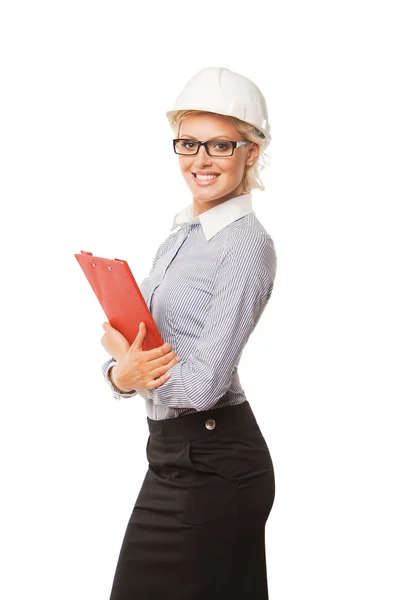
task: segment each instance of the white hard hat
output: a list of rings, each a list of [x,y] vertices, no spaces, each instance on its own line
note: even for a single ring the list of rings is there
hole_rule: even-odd
[[[176,112],[182,110],[198,110],[214,112],[220,114],[236,117],[254,126],[263,133],[266,138],[271,139],[266,100],[257,86],[249,79],[226,68],[210,67],[201,70],[190,79],[178,97],[172,110],[165,112],[169,122],[173,128],[173,118]]]

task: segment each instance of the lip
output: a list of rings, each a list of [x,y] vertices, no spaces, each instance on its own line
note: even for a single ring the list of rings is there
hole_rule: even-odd
[[[212,179],[208,180],[200,181],[192,172],[192,178],[195,183],[200,187],[206,187],[212,185],[216,183],[219,177],[219,174],[217,174],[218,176]]]
[[[194,172],[197,176],[197,174],[202,175],[221,175],[217,172],[207,171],[197,171],[199,172]]]

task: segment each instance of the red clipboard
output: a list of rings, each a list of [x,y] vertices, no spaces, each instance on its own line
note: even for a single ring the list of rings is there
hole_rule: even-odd
[[[138,333],[140,321],[145,322],[147,333],[142,346],[142,350],[149,350],[160,346],[165,343],[154,320],[138,285],[126,261],[119,259],[109,259],[95,256],[90,252],[81,250],[81,254],[74,254],[99,301],[111,325],[116,329],[132,344]]]

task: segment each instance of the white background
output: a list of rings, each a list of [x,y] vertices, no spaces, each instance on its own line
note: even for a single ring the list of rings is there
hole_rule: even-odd
[[[117,403],[103,380],[100,367],[109,357],[100,343],[105,317],[73,254],[83,249],[108,258],[125,258],[139,281],[148,274],[157,246],[167,237],[174,214],[192,200],[172,149],[172,133],[165,116],[188,79],[205,66],[224,66],[251,78],[266,96],[271,126],[270,165],[264,173],[265,192],[253,191],[253,209],[277,245],[278,267],[273,295],[244,352],[239,371],[243,387],[268,444],[275,466],[276,498],[265,529],[270,600],[399,599],[399,423],[394,414],[399,403],[399,221],[395,216],[399,198],[398,25],[389,2],[288,2],[139,3],[116,1],[3,1],[0,11],[0,129],[2,290],[1,295],[2,383],[1,406],[1,597],[7,599],[108,600],[122,537],[147,468],[145,449],[148,434],[144,402],[139,396]]]

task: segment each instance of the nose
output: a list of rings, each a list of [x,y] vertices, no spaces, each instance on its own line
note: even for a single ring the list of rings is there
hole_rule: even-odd
[[[207,154],[205,146],[203,145],[204,146],[200,146],[199,150],[196,156],[196,165],[199,166],[212,162],[212,161],[211,157]]]

